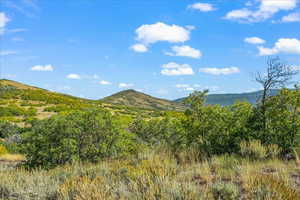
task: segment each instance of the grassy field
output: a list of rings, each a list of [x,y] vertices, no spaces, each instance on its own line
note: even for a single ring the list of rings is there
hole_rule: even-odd
[[[4,165],[9,165],[9,163],[1,163],[0,181],[0,198],[4,200],[17,199],[40,199],[85,200],[89,199],[94,200],[103,199],[107,200],[120,199],[152,200],[163,199],[188,199],[192,200],[205,199],[223,199],[227,200],[236,199],[272,199],[293,200],[300,199],[300,165],[299,161],[284,161],[276,159],[262,160],[253,161],[235,156],[226,155],[213,157],[209,160],[204,157],[199,160],[199,155],[193,154],[193,151],[185,152],[175,155],[163,149],[158,150],[153,150],[145,151],[129,158],[116,160],[109,160],[94,164],[74,164],[56,168],[48,171],[36,169],[32,171],[28,171],[21,168],[15,169],[11,167],[4,167]]]

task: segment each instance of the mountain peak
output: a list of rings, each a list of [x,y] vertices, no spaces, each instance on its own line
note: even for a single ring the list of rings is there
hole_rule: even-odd
[[[109,103],[123,105],[128,106],[141,107],[139,108],[149,109],[170,110],[182,110],[185,108],[182,104],[164,99],[154,97],[132,89],[128,89],[117,93],[110,96],[106,97],[102,100]]]

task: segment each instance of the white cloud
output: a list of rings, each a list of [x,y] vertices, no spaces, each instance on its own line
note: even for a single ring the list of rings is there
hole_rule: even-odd
[[[252,12],[250,10],[246,9],[242,9],[238,10],[235,10],[231,11],[226,14],[225,19],[232,20],[247,19],[250,15],[251,17]]]
[[[99,82],[99,84],[104,85],[111,85],[113,83],[103,80]]]
[[[77,79],[77,80],[81,79],[81,76],[77,74],[72,73],[72,74],[67,75],[67,78],[70,79]]]
[[[170,76],[187,75],[193,75],[194,73],[194,72],[190,65],[186,64],[179,64],[172,62],[169,63],[162,66],[161,74],[164,75]]]
[[[247,39],[246,37],[244,41],[247,43],[254,44],[264,44],[265,42],[266,41],[258,37],[248,37]]]
[[[262,46],[258,47],[260,57],[261,56],[268,56],[273,55],[278,53],[279,52],[275,49],[273,48],[269,48],[261,47]]]
[[[300,13],[292,13],[288,15],[283,17],[281,21],[284,22],[288,23],[289,22],[300,22]]]
[[[12,50],[2,50],[4,51],[0,51],[0,56],[6,56],[13,55],[17,54],[17,52]]]
[[[141,53],[147,52],[148,50],[148,48],[143,44],[137,44],[133,45],[129,48],[136,52]]]
[[[160,22],[159,22],[155,24],[146,24],[139,27],[136,31],[137,36],[136,39],[144,44],[148,44],[155,43],[160,41],[164,41],[172,43],[176,43],[188,41],[190,38],[190,30],[180,26],[176,25],[170,25]]]
[[[134,86],[134,84],[128,83],[120,83],[119,86],[119,88],[130,88]]]
[[[291,66],[290,69],[294,71],[300,71],[300,66]]]
[[[300,54],[300,40],[293,38],[280,38],[275,44],[273,48],[258,47],[259,51],[259,55],[264,56],[268,55],[272,55],[280,53],[296,54]]]
[[[41,65],[36,65],[30,68],[32,69],[29,70],[34,71],[53,71],[54,69],[52,65],[43,65],[45,66]]]
[[[173,56],[179,56],[195,58],[200,58],[202,56],[202,52],[199,50],[198,50],[186,45],[182,45],[184,46],[173,46],[172,49],[173,52],[167,52],[166,55]]]
[[[245,8],[234,10],[231,11],[226,14],[225,19],[232,20],[234,20],[242,22],[258,22],[263,21],[270,18],[278,12],[282,10],[286,10],[285,11],[294,9],[297,5],[297,0],[257,0],[252,2],[254,3],[252,5],[248,4],[248,5],[254,8],[251,10],[247,8]],[[256,9],[257,5],[255,4],[259,2],[258,9]]]
[[[0,12],[0,28],[5,28],[6,25],[10,20],[4,12]]]
[[[189,5],[188,8],[193,9],[200,10],[198,11],[205,12],[209,12],[215,10],[215,9],[212,4],[206,3],[194,3],[196,4]]]
[[[228,75],[232,74],[241,72],[240,71],[239,68],[235,67],[228,67],[226,68],[200,68],[199,71],[205,73],[213,75]]]

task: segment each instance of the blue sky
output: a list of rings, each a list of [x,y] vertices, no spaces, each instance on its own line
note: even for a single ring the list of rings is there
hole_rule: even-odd
[[[0,63],[3,77],[55,91],[93,99],[98,99],[122,90],[131,88],[155,96],[170,99],[174,99],[185,96],[194,90],[210,89],[211,93],[244,92],[258,90],[259,86],[253,80],[253,73],[264,70],[268,56],[278,56],[296,69],[300,69],[300,3],[296,0],[156,0],[109,0],[0,0],[0,35],[1,39],[0,54]]]

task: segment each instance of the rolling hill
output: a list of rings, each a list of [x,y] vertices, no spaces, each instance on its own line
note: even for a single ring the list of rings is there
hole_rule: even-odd
[[[35,87],[9,80],[2,79],[0,82],[0,120],[7,120],[22,125],[26,124],[26,122],[35,119],[44,119],[61,112],[67,112],[75,110],[88,109],[90,108],[95,109],[104,109],[109,111],[113,114],[117,114],[121,117],[130,118],[135,116],[139,113],[146,117],[152,117],[159,116],[160,113],[155,112],[154,106],[144,110],[142,107],[135,107],[129,104],[123,105],[106,102],[99,100],[92,100],[80,98],[69,95],[58,93]],[[178,105],[176,103],[170,102],[170,104]],[[164,105],[163,101],[160,102]]]
[[[245,101],[250,103],[254,105],[255,104],[256,104],[262,94],[262,91],[258,91],[254,92],[247,93],[233,94],[209,94],[206,98],[206,104],[210,105],[214,105],[218,104],[224,106],[231,105],[235,103],[237,101]],[[276,95],[279,91],[280,90],[271,90],[271,94],[269,95],[273,96]],[[181,98],[174,101],[179,103],[183,102],[185,98]]]
[[[156,111],[184,111],[186,107],[184,106],[182,102],[184,98],[173,101],[158,98],[133,90],[125,90],[112,95],[100,100],[90,100],[50,91],[9,80],[0,80],[0,120],[2,119],[12,121],[18,123],[23,123],[29,120],[36,119],[44,119],[61,112],[65,112],[90,108],[96,108],[109,110],[111,112],[118,115],[132,118],[138,114],[147,117],[158,117],[164,113]],[[257,92],[236,94],[212,94],[207,96],[206,104],[219,104],[223,106],[230,105],[237,101],[246,101],[255,104],[260,96],[262,91]],[[276,95],[279,90],[272,90],[272,95]]]
[[[146,109],[167,110],[183,110],[186,108],[179,102],[175,102],[150,96],[150,95],[145,94],[134,90],[125,90],[112,95],[101,100],[112,104],[124,105],[127,106],[132,106]]]

